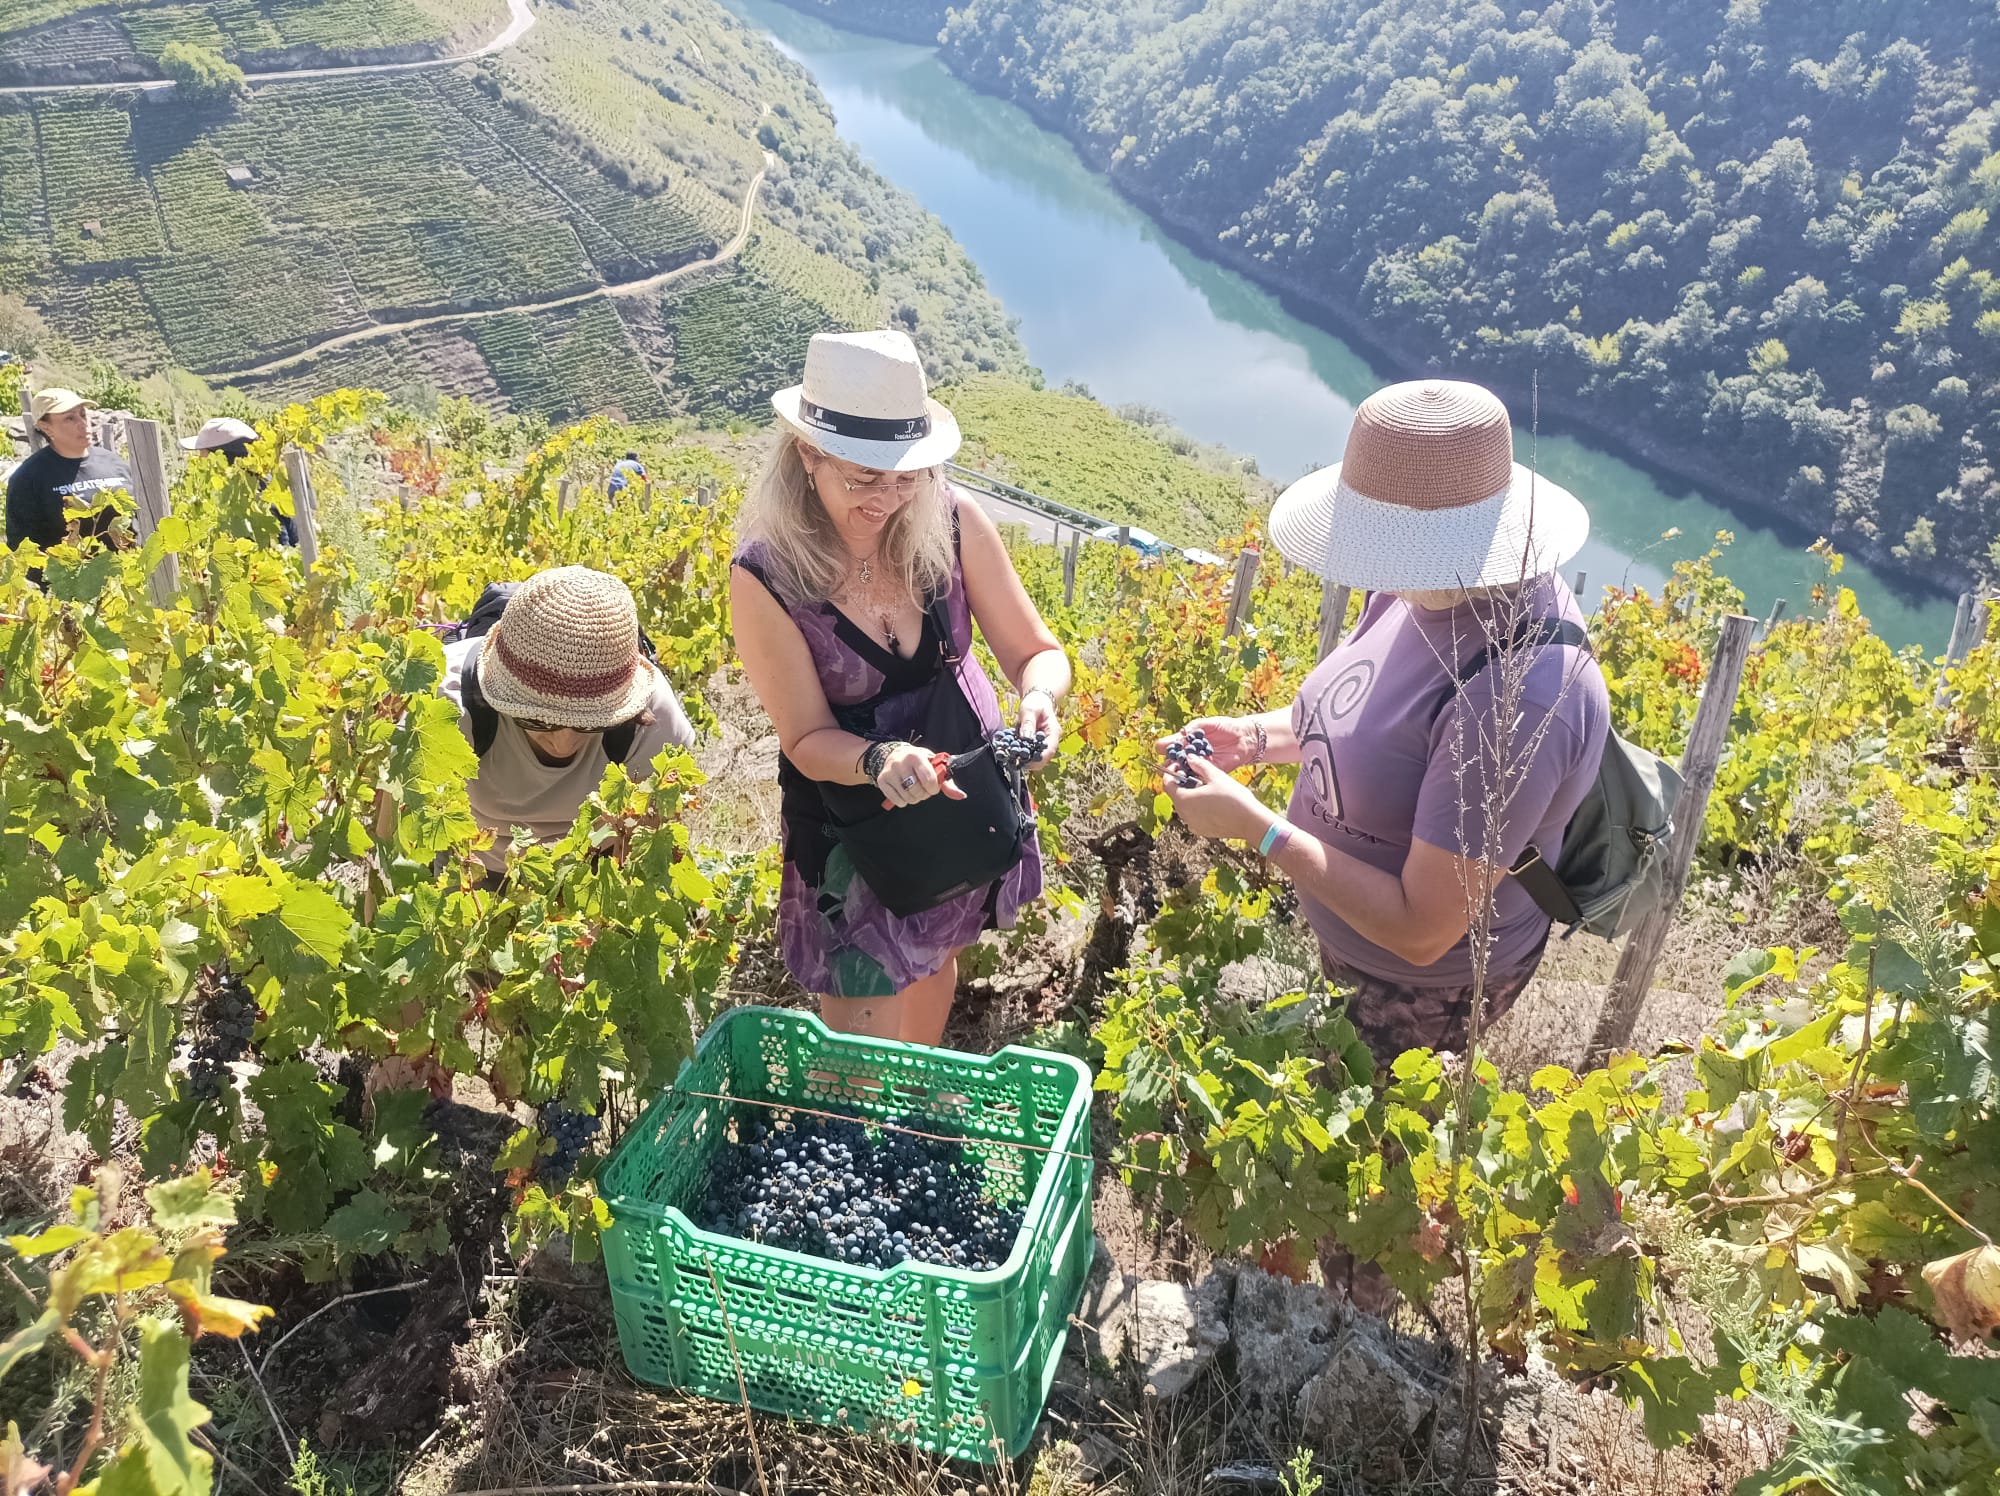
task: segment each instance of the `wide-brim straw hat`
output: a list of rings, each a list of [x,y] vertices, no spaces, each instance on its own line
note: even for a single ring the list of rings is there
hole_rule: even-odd
[[[636,609],[629,589],[618,579],[579,565],[546,570],[525,581],[509,599],[500,619],[485,636],[479,656],[478,682],[486,701],[500,714],[587,730],[612,727],[630,720],[646,709],[654,693],[655,667],[641,654]]]
[[[1567,490],[1513,461],[1512,430],[1504,404],[1492,392],[1471,383],[1432,380],[1395,384],[1373,394],[1357,409],[1342,462],[1300,478],[1280,496],[1271,515],[1271,538],[1285,557],[1335,583],[1369,590],[1428,591],[1499,586],[1555,571],[1582,549],[1590,530],[1585,506]]]
[[[928,394],[927,382],[914,345],[906,334],[891,329],[861,332],[816,334],[809,343],[802,384],[782,390],[772,397],[773,408],[790,429],[815,449],[860,466],[883,471],[906,471],[939,466],[957,453],[963,440],[952,413]]]
[[[233,418],[219,417],[208,420],[194,436],[181,439],[179,445],[185,450],[192,452],[212,451],[238,442],[254,442],[260,439],[255,429],[246,422]]]

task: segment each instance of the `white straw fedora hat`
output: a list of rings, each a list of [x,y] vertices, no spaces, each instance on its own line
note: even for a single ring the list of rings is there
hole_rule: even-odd
[[[772,404],[780,418],[808,444],[837,458],[880,471],[904,471],[932,467],[948,461],[962,445],[958,425],[950,412],[928,395],[927,383],[914,345],[906,334],[891,329],[814,335],[809,344],[802,383],[774,394]]]
[[[580,565],[545,570],[524,582],[508,600],[501,617],[484,638],[478,662],[478,686],[490,705],[501,714],[586,730],[616,726],[639,715],[649,705],[654,691],[655,667],[641,655],[635,604],[624,582]]]
[[[1357,408],[1342,462],[1300,478],[1279,497],[1271,517],[1271,536],[1284,557],[1338,584],[1388,592],[1498,586],[1556,570],[1580,550],[1589,534],[1589,514],[1572,493],[1512,461],[1512,430],[1504,404],[1492,392],[1471,383],[1432,380],[1394,384],[1373,394]]]
[[[194,436],[181,439],[179,444],[183,449],[193,452],[211,451],[237,442],[253,442],[259,440],[257,431],[245,421],[226,417],[217,417],[207,421]]]

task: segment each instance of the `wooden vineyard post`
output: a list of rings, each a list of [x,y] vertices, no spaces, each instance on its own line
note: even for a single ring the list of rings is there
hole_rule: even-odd
[[[1233,580],[1229,615],[1226,636],[1234,636],[1248,626],[1251,620],[1254,603],[1254,587],[1261,561],[1261,553],[1256,547],[1246,547],[1239,555]]]
[[[296,447],[289,447],[282,456],[294,502],[298,548],[304,569],[310,571],[318,559],[318,541],[316,519],[316,503],[308,466],[307,453]]]
[[[1585,595],[1587,582],[1587,572],[1579,569],[1574,584],[1574,595],[1580,599]]]
[[[397,488],[397,497],[400,509],[407,514],[411,505],[411,489],[409,483],[398,483]]]
[[[717,485],[713,478],[703,478],[697,486],[697,501],[704,508],[713,507],[718,497]]]
[[[1680,765],[1684,783],[1674,808],[1672,833],[1666,850],[1661,901],[1629,934],[1589,1046],[1587,1063],[1595,1068],[1628,1043],[1685,890],[1731,721],[1749,649],[1759,630],[1759,621],[1743,614],[1726,617]]]
[[[1952,629],[1934,700],[1934,707],[1943,708],[1949,701],[1948,672],[1959,665],[1978,643],[1984,631],[1985,611],[1977,594],[1968,592],[1960,595]]]
[[[574,478],[565,477],[558,481],[558,515],[566,515],[574,505],[576,485]]]
[[[1788,604],[1787,599],[1781,597],[1775,600],[1772,610],[1762,626],[1761,635],[1767,638],[1783,617],[1787,609]]]
[[[1336,586],[1322,581],[1322,600],[1319,619],[1319,645],[1318,658],[1323,661],[1337,645],[1343,630],[1351,589],[1345,585]]]
[[[24,380],[20,393],[20,402],[24,423],[26,443],[31,456],[47,445],[47,439],[40,431],[33,418],[32,403],[33,398],[28,381]]]
[[[1117,543],[1122,550],[1130,544],[1131,526],[1122,524],[1117,528]]]
[[[1081,536],[1081,532],[1073,532],[1063,558],[1064,593],[1065,607],[1073,607],[1074,602]]]
[[[362,923],[367,926],[373,925],[379,905],[380,894],[387,888],[387,880],[381,870],[387,845],[393,836],[397,821],[397,803],[386,790],[378,789],[375,796],[372,821],[372,847],[365,891]]]
[[[171,511],[159,423],[129,416],[124,420],[125,436],[134,483],[135,527],[139,541],[145,543]],[[169,555],[163,557],[148,582],[155,605],[166,609],[179,591],[178,557]]]

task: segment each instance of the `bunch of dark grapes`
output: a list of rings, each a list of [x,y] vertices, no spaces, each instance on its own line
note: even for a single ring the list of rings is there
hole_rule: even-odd
[[[219,1096],[230,1077],[229,1066],[248,1052],[259,1012],[254,998],[241,979],[224,967],[211,969],[194,1010],[187,1082],[187,1094],[205,1102]]]
[[[1003,727],[994,734],[992,742],[995,753],[1003,766],[1017,770],[1042,758],[1047,751],[1048,735],[1040,731],[1024,734],[1013,728]]]
[[[841,1262],[884,1270],[911,1260],[975,1271],[992,1271],[1008,1259],[1022,1226],[1023,1210],[984,1198],[985,1166],[959,1140],[916,1136],[896,1128],[934,1126],[919,1118],[897,1120],[873,1135],[858,1119],[753,1114],[738,1121],[736,1141],[722,1143],[711,1161],[707,1190],[692,1212],[702,1228]]]
[[[1176,777],[1181,788],[1195,788],[1201,781],[1193,774],[1188,761],[1191,755],[1211,759],[1214,752],[1202,728],[1190,728],[1185,730],[1166,748],[1166,755],[1170,762],[1168,777]]]
[[[542,1104],[538,1111],[541,1131],[556,1144],[554,1152],[544,1157],[540,1166],[541,1173],[555,1184],[567,1181],[590,1140],[601,1130],[601,1119],[596,1115],[572,1110],[559,1101],[553,1100]]]

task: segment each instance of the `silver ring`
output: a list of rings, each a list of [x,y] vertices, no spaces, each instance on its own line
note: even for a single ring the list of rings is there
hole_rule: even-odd
[[[915,786],[917,782],[916,776],[912,774],[904,777],[901,783],[904,788],[911,788]]]

